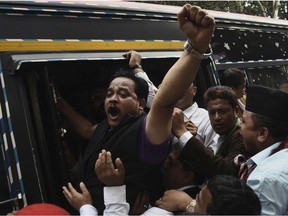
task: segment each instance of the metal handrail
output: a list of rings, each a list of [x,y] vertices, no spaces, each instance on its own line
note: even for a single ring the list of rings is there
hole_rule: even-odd
[[[16,203],[16,209],[18,207],[19,209],[19,200],[20,202],[23,198],[21,193],[18,193],[16,197],[2,201],[0,201],[0,205],[2,205],[10,202],[14,202],[15,205]]]

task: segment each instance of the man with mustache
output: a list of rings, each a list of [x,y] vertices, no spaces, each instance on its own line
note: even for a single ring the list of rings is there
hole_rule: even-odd
[[[189,131],[207,147],[211,148],[214,152],[217,146],[217,142],[216,141],[218,136],[215,132],[211,126],[207,110],[199,107],[197,102],[194,99],[196,95],[197,91],[197,87],[194,81],[185,92],[178,100],[175,106],[183,111],[185,119],[185,123],[186,127]],[[150,109],[154,97],[158,89],[154,85],[142,68],[141,65],[141,56],[138,52],[134,51],[129,51],[122,56],[129,59],[129,65],[135,67],[133,70],[135,76],[143,78],[147,83],[149,87],[149,92],[146,107]],[[178,141],[175,137],[173,144],[177,145]]]
[[[183,118],[183,114],[180,109],[174,111],[172,132],[178,137],[179,137],[183,147],[182,156],[190,155],[189,163],[193,164],[196,170],[208,178],[218,174],[226,174],[238,176],[239,167],[234,162],[235,157],[240,154],[246,157],[248,156],[244,147],[243,138],[239,133],[240,127],[240,120],[237,116],[239,108],[237,105],[237,98],[235,93],[232,88],[225,86],[215,86],[210,88],[205,92],[204,97],[212,127],[217,134],[219,134],[218,143],[218,147],[214,153],[205,147],[201,142],[190,135],[190,134],[184,126]],[[188,142],[192,142],[194,145],[184,145]]]
[[[253,156],[246,161],[239,162],[235,159],[235,166],[237,166],[239,171],[238,176],[241,180],[247,183],[254,191],[259,198],[262,208],[261,215],[287,215],[288,209],[288,199],[287,195],[288,181],[288,170],[287,166],[288,160],[288,117],[287,113],[288,103],[288,94],[279,90],[263,86],[253,85],[247,87],[247,98],[246,109],[243,114],[243,118],[240,125],[241,127],[240,132],[243,137],[246,151]],[[165,210],[179,210],[183,209],[191,202],[192,198],[186,199],[179,199],[179,192],[165,193],[165,205],[170,207]],[[198,141],[196,139],[191,138],[187,143]],[[178,206],[180,202],[182,207]],[[184,154],[188,152],[182,151]]]
[[[146,115],[143,111],[147,97],[148,89],[147,83],[142,79],[137,78],[134,74],[129,73],[116,75],[110,83],[105,101],[105,111],[108,118],[96,126],[90,142],[87,147],[80,162],[79,168],[80,180],[84,182],[91,194],[99,213],[102,214],[104,209],[103,190],[104,185],[99,180],[94,171],[94,165],[102,149],[110,151],[115,158],[121,158],[126,170],[124,183],[125,182],[127,189],[127,201],[132,205],[139,192],[148,191],[150,195],[150,200],[156,200],[157,194],[161,179],[160,176],[161,162],[163,162],[169,151],[170,135],[174,105],[179,97],[181,96],[194,80],[202,59],[209,57],[210,54],[204,54],[208,49],[215,25],[214,18],[208,15],[205,11],[198,7],[186,4],[178,14],[179,28],[184,32],[188,39],[183,53],[177,62],[173,65],[164,78],[161,87],[158,91],[154,99],[150,112]]]
[[[262,207],[261,215],[287,215],[288,211],[288,165],[288,116],[287,112],[288,106],[288,94],[279,90],[263,86],[254,85],[247,88],[247,98],[246,109],[243,114],[243,118],[241,124],[241,133],[243,137],[246,150],[253,156],[248,159],[246,163],[241,164],[239,177],[251,187],[259,197]]]
[[[240,133],[240,120],[237,115],[239,109],[236,95],[232,88],[225,86],[214,86],[207,90],[204,95],[204,100],[207,105],[207,109],[212,127],[217,134],[219,134],[218,143],[218,147],[215,152],[215,153],[203,145],[204,144],[190,134],[187,130],[184,123],[183,112],[179,109],[174,109],[172,133],[178,138],[183,148],[179,157],[179,159],[191,165],[198,172],[208,179],[217,175],[232,175],[238,178],[239,166],[234,161],[235,157],[241,154],[241,159],[245,160],[248,156],[245,149],[243,138]],[[156,204],[169,211],[184,211],[186,208],[180,208],[176,201],[181,197],[181,193],[178,191],[173,191],[165,194]],[[185,202],[185,206],[189,209],[189,202]],[[192,198],[190,200],[191,203]]]

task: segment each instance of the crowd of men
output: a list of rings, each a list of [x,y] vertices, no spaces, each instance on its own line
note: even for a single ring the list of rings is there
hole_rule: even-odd
[[[209,56],[209,45],[215,25],[214,18],[198,7],[185,5],[178,15],[179,26],[188,39],[183,54],[167,73],[158,89],[153,84],[141,67],[141,55],[133,50],[123,55],[128,58],[132,73],[117,74],[109,85],[105,101],[105,109],[107,119],[96,125],[91,126],[93,134],[80,162],[80,175],[92,197],[92,202],[99,214],[123,207],[123,213],[138,214],[174,214],[187,212],[222,214],[286,214],[288,209],[287,187],[288,175],[286,140],[288,133],[288,95],[282,91],[260,86],[247,86],[246,109],[240,100],[245,90],[245,78],[239,69],[230,69],[224,72],[221,78],[223,85],[209,88],[204,95],[207,111],[197,106],[193,99],[197,90],[194,80],[202,59]],[[117,201],[116,207],[107,204],[112,194],[124,194],[125,200]],[[64,187],[64,193],[69,201],[74,200],[71,191],[79,195],[70,183],[68,187]],[[227,186],[227,199],[217,199],[221,204],[216,204],[214,198],[219,194],[212,192],[221,188],[223,194]],[[236,181],[234,186],[228,187],[229,183],[215,185],[216,189],[210,188],[214,181]],[[108,187],[125,187],[124,191],[107,193]],[[149,113],[145,114],[144,109],[148,98]],[[224,203],[229,201],[232,207],[223,209]],[[204,202],[200,199],[205,199],[206,208],[197,206]]]
[[[195,78],[202,60],[210,56],[209,44],[215,27],[215,19],[199,7],[186,4],[178,14],[179,27],[187,38],[182,55],[166,74],[160,86],[156,88],[142,68],[140,54],[134,51],[126,52],[123,56],[127,58],[132,72],[116,73],[107,90],[104,105],[106,118],[98,124],[93,124],[81,116],[62,98],[56,106],[71,122],[75,130],[84,137],[90,140],[79,160],[78,171],[80,185],[69,184],[63,187],[63,193],[71,205],[83,215],[123,215],[134,214],[141,215],[210,214],[242,215],[247,214],[262,214],[283,215],[288,214],[288,140],[288,94],[282,91],[262,86],[252,85],[247,87],[245,103],[240,99],[245,91],[245,76],[237,69],[229,69],[223,73],[223,85],[209,88],[203,96],[208,110],[200,108],[193,99],[197,90]],[[149,112],[144,111],[145,107],[149,107]],[[237,78],[233,80],[234,74]]]

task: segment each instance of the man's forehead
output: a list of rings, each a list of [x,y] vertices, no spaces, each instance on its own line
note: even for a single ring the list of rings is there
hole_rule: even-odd
[[[245,110],[243,113],[242,119],[242,123],[244,123],[250,127],[254,128],[255,124],[256,124],[254,119],[253,117],[253,113],[249,111]]]
[[[215,106],[215,105],[223,107],[230,107],[228,108],[232,107],[231,104],[230,104],[228,99],[216,98],[218,99],[210,100],[207,102],[207,107],[210,106]]]
[[[110,84],[109,87],[109,88],[113,87],[117,87],[115,86],[119,87],[134,88],[135,84],[134,83],[131,79],[123,77],[118,77],[114,79],[113,79]]]
[[[252,114],[253,113],[247,110],[244,110],[243,114],[243,118],[247,121],[248,120],[252,120],[253,122]]]

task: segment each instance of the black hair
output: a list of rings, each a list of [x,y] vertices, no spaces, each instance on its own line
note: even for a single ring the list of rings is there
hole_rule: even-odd
[[[224,99],[229,101],[229,103],[232,107],[234,109],[238,106],[237,97],[235,93],[231,87],[225,86],[212,86],[214,87],[210,87],[204,94],[204,100],[207,106],[208,101],[219,99]]]
[[[219,78],[220,78],[221,85],[228,86],[236,89],[240,87],[243,83],[244,80],[245,82],[245,73],[241,69],[235,68],[230,68],[228,69],[227,69],[221,74]]]
[[[147,99],[149,91],[147,82],[144,79],[136,77],[134,73],[129,71],[120,71],[115,73],[111,81],[115,79],[115,78],[122,77],[130,79],[135,83],[135,92],[137,96],[138,99],[144,99],[147,103]]]
[[[261,215],[261,205],[260,201],[258,197],[250,186],[243,182],[238,178],[233,176],[225,175],[217,175],[208,180],[207,187],[212,195],[212,199],[210,203],[207,207],[207,214],[210,215]]]
[[[195,169],[191,163],[189,163],[185,160],[180,159],[181,164],[182,162],[183,170],[186,171],[190,171],[194,172],[195,176],[194,180],[196,185],[200,185],[204,184],[206,178],[205,177],[205,176],[200,173]]]

